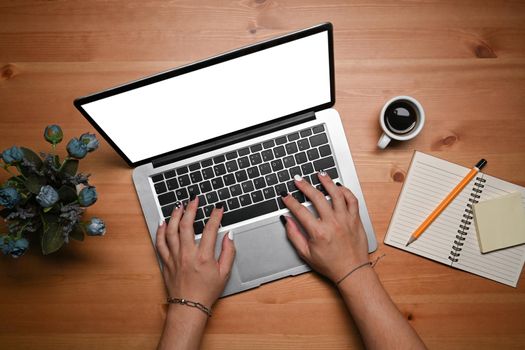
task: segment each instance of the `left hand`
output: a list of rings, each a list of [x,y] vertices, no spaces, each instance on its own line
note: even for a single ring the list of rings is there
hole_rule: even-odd
[[[232,240],[225,234],[222,241],[222,249],[219,259],[215,260],[215,246],[219,227],[223,212],[223,208],[214,208],[210,217],[204,229],[202,237],[198,245],[195,241],[193,225],[198,205],[198,197],[189,202],[185,211],[183,206],[174,209],[169,224],[163,223],[158,227],[156,245],[164,267],[162,272],[170,297],[181,298],[201,303],[210,309],[223,291],[230,274],[235,255],[235,248]]]

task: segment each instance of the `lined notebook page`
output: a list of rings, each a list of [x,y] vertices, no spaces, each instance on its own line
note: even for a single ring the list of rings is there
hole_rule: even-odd
[[[470,225],[469,229],[457,262],[453,262],[449,258],[462,219],[476,179],[472,180],[455,199],[438,217],[417,240],[406,248],[406,244],[412,233],[461,180],[468,173],[470,169],[419,152],[415,152],[408,174],[399,198],[385,238],[385,243],[430,259],[516,287],[525,257],[525,247],[521,246],[482,255],[479,250],[474,224]],[[487,180],[481,199],[499,195],[497,191],[510,191],[523,188],[480,173]]]

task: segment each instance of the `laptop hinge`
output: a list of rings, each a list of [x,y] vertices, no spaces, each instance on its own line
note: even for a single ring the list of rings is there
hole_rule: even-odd
[[[179,151],[174,153],[152,161],[153,168],[156,168],[183,159],[199,154],[230,145],[239,142],[266,134],[315,119],[315,112],[311,111],[306,113],[273,122],[267,125],[263,125],[252,130],[237,132],[233,135],[222,137],[215,140],[208,141],[198,145],[193,146],[189,149]]]

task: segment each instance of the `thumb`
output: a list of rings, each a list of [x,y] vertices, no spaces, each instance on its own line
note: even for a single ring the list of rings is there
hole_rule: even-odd
[[[231,231],[225,234],[222,240],[222,248],[220,256],[218,261],[220,274],[223,278],[228,279],[231,272],[232,267],[236,252],[233,240],[233,236]]]

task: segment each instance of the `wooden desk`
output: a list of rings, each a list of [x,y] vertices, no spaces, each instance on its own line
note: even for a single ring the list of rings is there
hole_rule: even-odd
[[[383,239],[414,149],[420,150],[470,167],[481,156],[490,160],[485,172],[525,186],[525,6],[524,2],[478,1],[407,2],[377,1],[202,1],[174,1],[52,2],[0,1],[0,150],[15,144],[47,149],[41,133],[47,124],[58,123],[64,128],[67,139],[93,129],[71,105],[76,97],[253,42],[329,20],[334,23],[337,102],[380,245],[378,252],[387,254],[376,269],[391,296],[431,349],[466,349],[523,348],[525,341],[525,280],[515,289],[382,245]],[[93,174],[92,180],[101,194],[98,203],[87,212],[105,218],[109,229],[105,238],[89,238],[83,243],[74,242],[58,254],[42,258],[35,242],[30,253],[18,260],[0,256],[0,349],[154,349],[159,338],[165,312],[165,291],[131,179],[131,171],[106,142],[80,165],[82,170]],[[203,349],[279,349],[362,348],[361,340],[335,289],[313,273],[292,277],[219,301],[204,337]],[[405,144],[395,144],[381,152],[375,146],[380,134],[377,115],[386,99],[399,94],[409,94],[420,100],[427,112],[427,125],[419,138]]]

